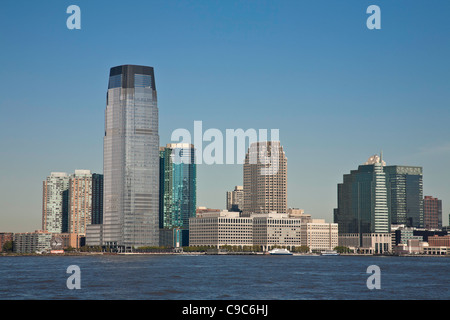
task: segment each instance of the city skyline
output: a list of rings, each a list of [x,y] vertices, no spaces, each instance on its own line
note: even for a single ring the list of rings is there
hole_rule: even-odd
[[[205,127],[221,129],[280,128],[280,139],[289,158],[288,207],[299,207],[315,217],[332,221],[333,208],[337,205],[336,187],[343,175],[361,164],[369,156],[382,149],[387,165],[423,166],[423,195],[442,199],[443,225],[448,225],[450,203],[449,168],[444,165],[450,161],[450,131],[445,121],[450,116],[447,56],[450,52],[447,28],[437,22],[443,20],[450,7],[448,3],[438,3],[432,8],[417,2],[408,3],[407,14],[404,5],[381,1],[383,28],[370,32],[365,26],[367,4],[357,5],[353,2],[339,4],[329,3],[325,10],[320,4],[287,2],[276,4],[268,2],[248,3],[154,2],[153,6],[137,1],[128,8],[110,5],[104,13],[104,2],[91,3],[79,0],[83,15],[82,30],[70,31],[65,26],[67,3],[50,2],[43,4],[28,4],[25,12],[20,5],[8,2],[1,14],[0,25],[3,31],[13,27],[17,34],[2,33],[3,44],[10,49],[2,52],[6,77],[0,79],[2,117],[0,121],[2,167],[0,223],[3,232],[26,232],[41,228],[42,182],[50,172],[72,172],[80,167],[103,174],[103,125],[106,74],[110,67],[129,63],[154,66],[158,84],[158,104],[160,108],[160,146],[171,143],[170,134],[177,128],[191,129],[194,120],[203,120]],[[225,208],[224,193],[237,185],[243,185],[241,165],[202,165],[197,166],[198,207]],[[113,25],[125,13],[134,12],[138,17],[127,25]],[[131,34],[122,49],[115,44],[113,34]],[[155,20],[144,20],[145,12],[154,12]],[[150,40],[140,46],[143,35]],[[19,33],[25,41],[16,41]]]

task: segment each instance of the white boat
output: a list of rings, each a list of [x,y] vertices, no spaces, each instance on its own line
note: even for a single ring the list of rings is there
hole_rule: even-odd
[[[322,251],[321,254],[321,256],[339,256],[340,254],[336,252],[338,251],[332,250],[325,250],[327,251]]]
[[[275,249],[274,249],[270,251],[269,252],[270,255],[292,255],[292,253],[286,249],[282,248],[284,249],[277,248]]]

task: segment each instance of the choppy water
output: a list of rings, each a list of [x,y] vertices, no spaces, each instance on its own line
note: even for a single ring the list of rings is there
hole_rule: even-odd
[[[106,299],[161,300],[281,300],[326,299],[340,300],[347,299],[408,299],[450,299],[449,285],[450,257],[388,257],[265,256],[201,255],[197,256],[183,255],[147,255],[145,256],[62,256],[0,257],[0,299]],[[381,272],[381,289],[368,290],[366,282],[370,274],[366,273],[369,265],[377,265]],[[81,290],[71,290],[67,288],[66,281],[71,275],[66,272],[69,265],[77,265],[80,269]]]

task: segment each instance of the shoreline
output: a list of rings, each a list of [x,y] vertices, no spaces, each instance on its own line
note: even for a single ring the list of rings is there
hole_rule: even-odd
[[[91,252],[69,252],[67,253],[61,253],[55,254],[49,253],[45,254],[29,253],[0,253],[0,258],[3,257],[59,257],[82,256],[128,256],[163,255],[182,255],[187,256],[210,255],[225,255],[256,256],[268,256],[271,255],[263,252],[223,252],[219,253],[197,252],[149,252],[143,253],[139,252],[119,253]],[[387,255],[367,254],[345,253],[337,256],[348,257],[419,257],[450,257],[450,255],[437,255],[415,254]],[[292,256],[315,257],[320,257],[320,254],[312,253],[293,253]]]

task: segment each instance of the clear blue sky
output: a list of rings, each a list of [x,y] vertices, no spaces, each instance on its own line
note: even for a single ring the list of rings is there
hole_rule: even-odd
[[[32,231],[41,227],[42,182],[50,172],[84,169],[102,173],[104,114],[108,75],[111,67],[123,64],[138,64],[154,66],[158,93],[161,145],[169,144],[172,131],[178,128],[192,130],[194,120],[202,120],[204,129],[280,129],[280,138],[288,158],[288,206],[304,209],[315,217],[332,221],[332,213],[337,203],[337,185],[344,175],[382,149],[387,164],[424,166],[424,194],[441,198],[444,203],[443,221],[447,225],[450,208],[450,61],[450,1],[385,1],[255,0],[125,1],[39,1],[3,0],[0,13],[1,72],[0,83],[0,232]],[[225,207],[225,192],[242,183],[242,168],[238,165],[203,165],[198,167],[198,205],[220,208]],[[381,30],[368,30],[366,9],[371,3],[381,7]],[[81,8],[81,30],[68,30],[66,8],[74,3]]]

